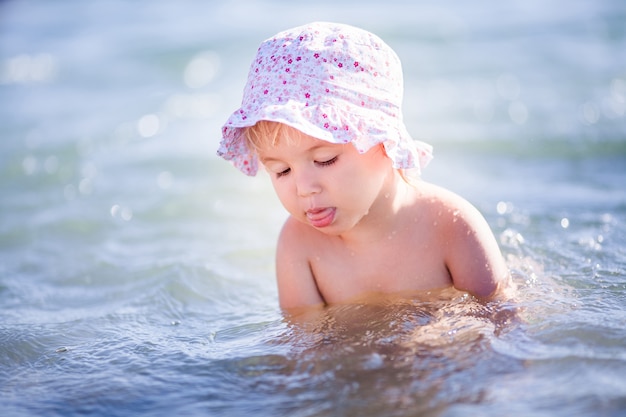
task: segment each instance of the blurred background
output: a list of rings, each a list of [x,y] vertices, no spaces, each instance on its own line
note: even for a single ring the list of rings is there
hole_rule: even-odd
[[[263,180],[242,179],[215,155],[221,124],[239,105],[248,67],[260,41],[285,28],[316,20],[333,20],[360,26],[380,35],[398,52],[405,66],[405,118],[411,134],[434,145],[437,158],[424,177],[452,188],[479,204],[484,200],[493,212],[496,202],[523,199],[537,187],[547,200],[558,187],[545,188],[544,175],[587,181],[608,169],[606,161],[590,168],[579,166],[590,157],[614,156],[610,167],[623,163],[626,145],[626,100],[625,7],[618,1],[511,1],[501,5],[488,0],[462,4],[450,1],[411,1],[317,2],[313,5],[281,1],[187,1],[177,2],[97,1],[91,2],[10,0],[0,3],[0,105],[1,135],[2,239],[9,250],[25,248],[11,244],[13,240],[36,244],[41,235],[93,240],[93,232],[132,227],[123,223],[147,221],[147,215],[157,216],[142,229],[151,229],[165,219],[177,223],[176,230],[190,226],[192,235],[204,224],[203,233],[215,233],[211,217],[223,213],[234,218],[257,216],[253,229],[268,216],[283,219]],[[522,182],[529,168],[551,157],[532,185]],[[244,202],[254,197],[273,207],[255,215]],[[617,181],[611,170],[597,181]],[[497,155],[485,166],[481,157]],[[202,242],[224,234],[198,237]],[[583,197],[594,200],[593,189]]]
[[[235,394],[244,379],[236,362],[213,362],[217,358],[244,357],[273,352],[268,341],[285,332],[277,305],[273,266],[274,243],[285,216],[264,174],[249,179],[216,156],[222,122],[239,106],[248,68],[260,42],[281,30],[316,20],[345,22],[375,32],[396,50],[403,63],[405,78],[404,118],[412,135],[435,146],[435,157],[423,177],[452,189],[473,202],[488,219],[512,267],[527,271],[527,283],[550,275],[566,288],[580,289],[574,304],[586,306],[575,319],[560,311],[543,343],[531,345],[538,356],[561,357],[560,335],[597,358],[623,349],[626,225],[626,3],[619,0],[389,1],[157,1],[0,0],[0,387],[0,401],[17,414],[56,411],[106,413],[118,398],[117,385],[136,395],[135,412],[148,404],[177,410],[202,396],[193,389],[174,399],[160,395],[182,386],[155,379],[161,372],[203,384],[202,363],[212,363],[216,396]],[[588,378],[588,395],[603,398],[606,405],[626,392],[602,376],[605,368],[591,366],[577,375]],[[531,378],[534,395],[562,401],[567,395]],[[624,370],[623,354],[612,371]],[[223,377],[234,382],[219,389]],[[572,327],[585,330],[580,334],[568,333]],[[247,406],[269,405],[261,399]],[[554,375],[571,365],[564,362]]]

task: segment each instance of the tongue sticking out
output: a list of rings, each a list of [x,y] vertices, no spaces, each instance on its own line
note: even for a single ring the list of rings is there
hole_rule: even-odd
[[[318,228],[329,226],[333,221],[335,216],[336,208],[321,208],[319,209],[312,209],[307,211],[306,214],[307,218],[312,226]]]

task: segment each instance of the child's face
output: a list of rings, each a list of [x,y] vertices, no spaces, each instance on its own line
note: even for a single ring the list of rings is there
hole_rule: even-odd
[[[380,199],[386,179],[393,170],[390,159],[385,155],[381,144],[360,155],[352,144],[332,144],[306,135],[293,128],[285,128],[283,134],[292,136],[288,139],[281,137],[276,146],[268,146],[258,151],[259,158],[269,173],[275,190],[282,204],[293,217],[325,233],[334,235],[343,233],[353,228],[368,214],[375,203]]]

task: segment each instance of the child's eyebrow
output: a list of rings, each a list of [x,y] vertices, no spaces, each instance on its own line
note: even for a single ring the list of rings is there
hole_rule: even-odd
[[[267,157],[263,157],[259,156],[259,158],[262,164],[266,164],[268,162],[281,162],[281,160],[277,158]]]

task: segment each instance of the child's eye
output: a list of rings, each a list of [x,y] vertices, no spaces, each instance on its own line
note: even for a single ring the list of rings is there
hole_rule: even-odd
[[[276,173],[276,177],[278,178],[282,177],[286,175],[290,172],[290,168],[288,168],[284,170]]]
[[[321,161],[315,162],[318,164],[316,165],[324,166],[328,166],[333,164],[336,162],[337,162],[338,157],[337,156],[325,161]]]

